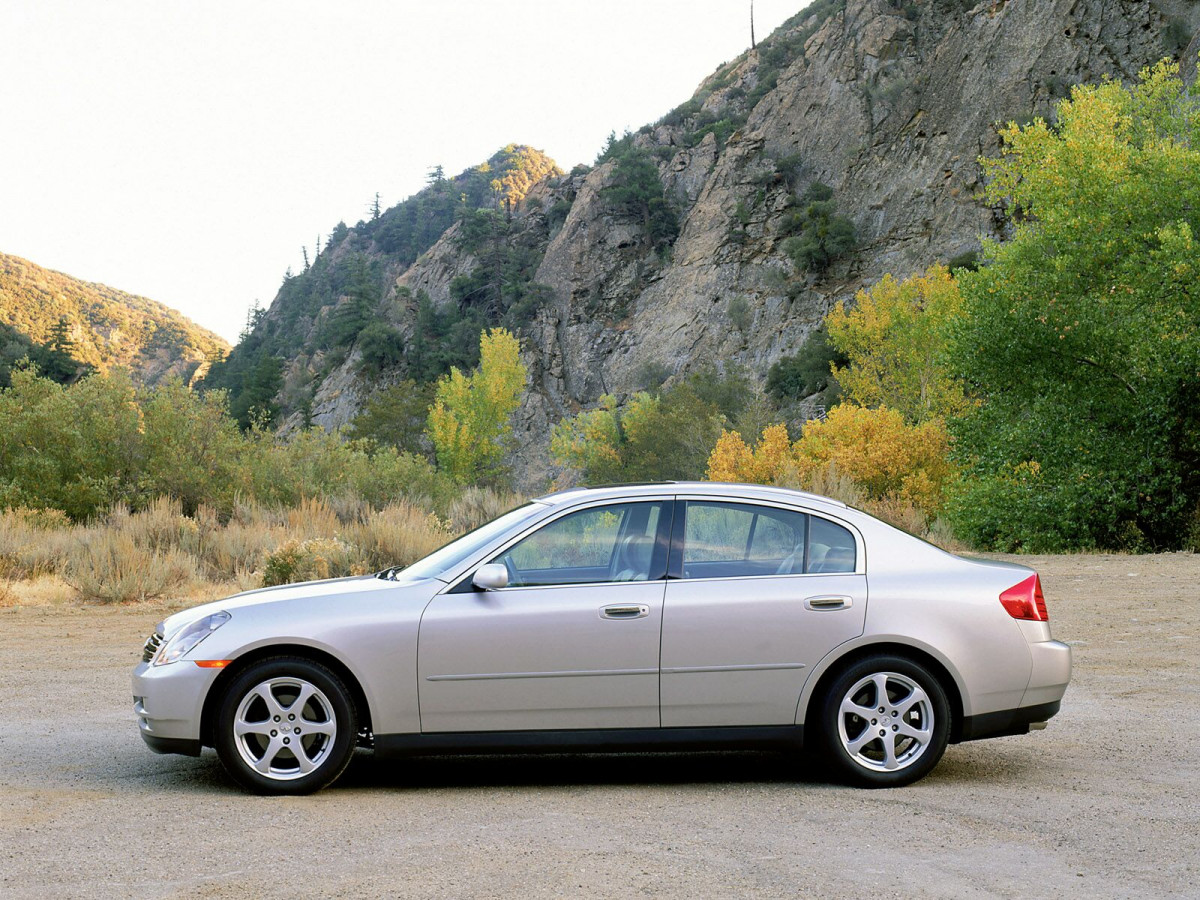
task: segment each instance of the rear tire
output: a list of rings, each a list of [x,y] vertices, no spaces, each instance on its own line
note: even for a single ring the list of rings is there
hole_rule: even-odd
[[[915,782],[930,772],[939,762],[947,746],[951,723],[950,705],[940,682],[925,667],[907,658],[888,654],[877,654],[858,661],[841,672],[830,685],[819,707],[819,738],[824,757],[843,781],[863,787],[898,787]]]
[[[325,787],[338,778],[351,760],[357,741],[357,716],[350,694],[337,676],[319,663],[296,657],[274,657],[254,664],[236,677],[221,700],[216,723],[215,745],[220,759],[232,778],[247,790],[264,794],[307,794]]]

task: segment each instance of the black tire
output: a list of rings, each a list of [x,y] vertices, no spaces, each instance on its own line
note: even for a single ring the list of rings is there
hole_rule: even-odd
[[[912,783],[927,775],[939,762],[946,749],[952,725],[950,706],[941,683],[923,666],[907,658],[890,654],[877,654],[852,663],[832,681],[819,705],[818,744],[821,754],[841,780],[858,786],[875,788],[898,787]],[[880,677],[889,702],[879,701]],[[843,711],[843,701],[864,712]],[[904,690],[913,686],[919,689],[921,696]]]
[[[321,664],[306,659],[291,657],[272,657],[253,664],[232,681],[221,700],[215,727],[215,748],[225,768],[237,783],[249,791],[264,794],[307,794],[328,786],[339,777],[351,760],[357,743],[358,719],[351,695],[337,675]],[[239,737],[235,725],[240,721],[244,729],[255,729]],[[298,709],[302,692],[307,698]],[[268,707],[267,693],[275,705]],[[257,759],[260,769],[251,763]]]

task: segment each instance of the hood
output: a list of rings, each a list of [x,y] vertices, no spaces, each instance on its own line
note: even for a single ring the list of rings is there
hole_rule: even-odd
[[[397,592],[397,588],[419,584],[431,579],[418,579],[404,580],[402,571],[396,580],[378,578],[374,575],[366,575],[299,583],[256,589],[180,611],[166,618],[160,626],[163,635],[169,635],[179,628],[208,615],[220,611],[231,611],[241,608],[300,600],[310,601],[317,598],[388,591],[398,597],[403,595]]]

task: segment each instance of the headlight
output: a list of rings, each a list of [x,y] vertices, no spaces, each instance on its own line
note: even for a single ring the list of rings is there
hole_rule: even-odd
[[[192,650],[210,634],[230,619],[230,613],[221,611],[199,619],[180,629],[165,642],[153,659],[152,665],[158,666],[172,663],[180,659]]]

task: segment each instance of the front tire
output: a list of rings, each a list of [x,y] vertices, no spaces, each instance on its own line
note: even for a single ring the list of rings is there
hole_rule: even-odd
[[[878,654],[853,663],[831,683],[821,705],[820,738],[826,759],[846,782],[866,787],[898,787],[918,781],[934,768],[943,755],[949,739],[951,720],[950,706],[939,680],[920,664],[900,656]]]
[[[257,662],[236,677],[221,700],[216,726],[215,745],[220,759],[232,778],[249,791],[267,794],[307,794],[331,784],[348,766],[357,741],[357,716],[350,694],[335,673],[318,663],[301,658],[277,657]]]

